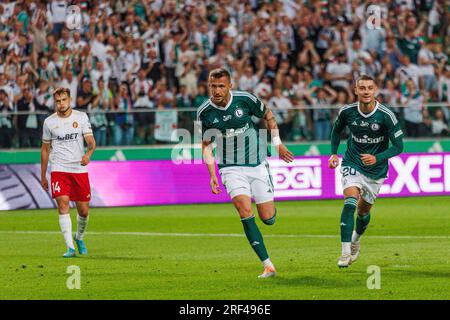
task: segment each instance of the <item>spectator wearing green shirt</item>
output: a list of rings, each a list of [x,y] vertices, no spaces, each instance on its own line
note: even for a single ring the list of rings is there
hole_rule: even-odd
[[[417,19],[413,14],[406,15],[406,11],[400,15],[398,27],[399,27],[399,37],[397,41],[399,48],[403,54],[408,56],[413,64],[418,64],[418,55],[422,45],[422,41],[419,37],[421,36],[423,32],[427,22],[426,18],[422,19],[418,26]]]

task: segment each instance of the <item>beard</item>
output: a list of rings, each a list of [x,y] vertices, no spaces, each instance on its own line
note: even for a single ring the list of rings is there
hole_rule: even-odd
[[[68,107],[58,109],[59,113],[63,114],[67,113],[67,112],[70,108],[70,106],[66,106]]]

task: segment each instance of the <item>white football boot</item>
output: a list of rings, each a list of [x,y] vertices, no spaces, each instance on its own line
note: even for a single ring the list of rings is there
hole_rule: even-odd
[[[356,261],[358,259],[360,252],[360,242],[358,241],[356,242],[352,242],[351,245],[351,259],[352,263]]]
[[[341,256],[338,261],[338,267],[341,268],[347,268],[352,262],[351,255],[349,254],[345,254]]]
[[[264,272],[260,275],[259,274],[258,278],[264,278],[275,277],[276,275],[276,271],[274,267],[268,266],[264,268]]]

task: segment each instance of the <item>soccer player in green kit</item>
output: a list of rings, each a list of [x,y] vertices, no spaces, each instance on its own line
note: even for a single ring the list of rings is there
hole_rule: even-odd
[[[202,151],[210,176],[210,185],[212,193],[217,194],[221,192],[216,174],[212,141],[216,142],[216,156],[222,181],[235,207],[239,214],[248,240],[253,249],[263,263],[264,271],[259,277],[264,278],[276,276],[276,270],[268,255],[261,233],[255,221],[255,217],[252,212],[252,197],[254,198],[260,219],[267,225],[275,224],[276,212],[274,201],[274,188],[267,159],[267,136],[262,135],[255,127],[251,117],[261,118],[265,120],[272,136],[272,141],[278,151],[280,158],[286,162],[293,162],[293,155],[281,142],[276,122],[273,113],[255,96],[245,91],[231,91],[232,86],[230,74],[225,68],[219,68],[211,71],[209,75],[208,84],[211,96],[197,111],[197,120],[201,122],[202,132]]]
[[[356,82],[355,93],[358,97],[358,102],[341,108],[333,127],[331,137],[331,156],[329,160],[329,167],[335,169],[339,164],[337,153],[340,140],[340,134],[347,126],[350,131],[345,154],[341,165],[342,181],[345,201],[341,216],[340,233],[341,231],[342,254],[338,261],[338,267],[343,268],[347,267],[358,258],[360,250],[360,239],[370,222],[370,211],[388,173],[388,159],[401,153],[403,149],[403,134],[400,125],[393,112],[374,99],[377,89],[375,82],[371,77],[363,75]],[[357,208],[356,224],[354,218],[354,213]],[[391,140],[392,146],[388,147]]]

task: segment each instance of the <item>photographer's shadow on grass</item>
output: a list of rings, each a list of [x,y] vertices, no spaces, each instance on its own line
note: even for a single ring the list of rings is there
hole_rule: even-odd
[[[302,277],[290,278],[278,276],[270,280],[271,284],[286,286],[295,286],[312,287],[335,288],[356,287],[360,287],[365,281],[365,279],[352,279],[348,278],[336,279],[332,279],[321,277],[304,276]]]
[[[390,270],[386,271],[387,274],[392,273],[400,274],[405,277],[407,277],[411,279],[412,277],[423,278],[444,278],[450,281],[450,271],[445,271],[437,272],[433,271],[411,270],[399,269],[395,269],[397,270]]]
[[[106,260],[125,261],[129,260],[134,261],[147,261],[150,259],[146,256],[141,257],[133,256],[113,256],[99,255],[93,255],[88,258],[91,260]]]

